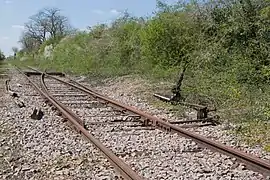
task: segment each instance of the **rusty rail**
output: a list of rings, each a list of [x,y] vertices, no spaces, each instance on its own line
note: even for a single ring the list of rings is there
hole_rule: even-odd
[[[102,95],[90,89],[83,86],[76,82],[77,86],[73,84],[66,82],[52,76],[49,76],[52,78],[82,91],[91,95],[96,98],[101,100],[110,105],[119,109],[120,108],[123,110],[132,114],[139,115],[144,124],[156,127],[169,132],[174,132],[179,134],[187,138],[191,138],[198,143],[210,149],[235,158],[240,162],[244,163],[249,169],[259,172],[266,176],[270,176],[270,163],[256,157],[252,155],[238,150],[207,138],[195,133],[189,131],[164,121],[160,119],[135,108],[130,106],[124,105],[116,101]]]
[[[111,150],[106,147],[97,139],[92,135],[84,128],[80,122],[83,122],[77,115],[73,114],[73,112],[69,110],[63,105],[50,95],[44,82],[44,78],[45,74],[41,74],[41,81],[42,89],[39,88],[30,78],[25,75],[25,77],[33,86],[38,92],[55,106],[73,125],[76,129],[78,131],[84,135],[84,137],[85,137],[99,149],[103,152],[103,153],[110,161],[116,168],[125,179],[132,180],[143,180],[143,178],[141,177],[134,171],[124,162],[114,154]],[[17,68],[19,72],[24,73],[19,69]]]
[[[113,107],[132,114],[141,116],[140,120],[146,125],[153,126],[165,131],[177,133],[184,137],[189,138],[206,147],[210,149],[235,158],[240,162],[244,163],[250,170],[256,171],[266,176],[270,176],[270,163],[255,156],[225,145],[223,144],[207,138],[195,133],[189,131],[172,124],[146,113],[133,107],[125,105],[102,95],[80,84],[73,80],[69,79],[73,84],[62,80],[57,78],[50,75],[46,75],[54,79],[67,85],[80,90],[86,93]]]

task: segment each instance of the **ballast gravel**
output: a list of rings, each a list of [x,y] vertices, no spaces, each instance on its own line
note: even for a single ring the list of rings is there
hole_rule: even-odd
[[[110,129],[103,126],[96,132],[108,132],[110,136],[106,136],[106,133],[98,133],[99,137],[104,140],[104,143],[111,147],[119,147],[113,151],[119,154],[123,153],[124,154],[123,158],[131,164],[132,164],[134,168],[150,179],[236,179],[263,179],[263,177],[257,173],[247,170],[243,164],[238,164],[234,158],[230,158],[219,153],[215,153],[203,148],[200,150],[194,152],[191,150],[185,151],[185,149],[193,149],[195,145],[193,141],[182,138],[175,134],[171,135],[156,130],[145,133],[142,131],[135,131],[133,135],[120,134],[114,135],[109,133]],[[130,78],[119,78],[113,80],[105,81],[105,83],[95,86],[85,83],[84,84],[92,88],[98,92],[120,102],[140,109],[162,119],[173,120],[181,120],[170,112],[163,109],[158,109],[150,105],[144,100],[143,93],[138,91],[140,84],[140,82]],[[269,162],[270,160],[270,154],[266,152],[260,147],[250,147],[241,142],[241,141],[226,131],[223,124],[220,125],[188,129],[196,132],[199,134],[217,141],[252,154]],[[127,149],[128,144],[133,144],[134,149]],[[136,155],[136,152],[140,152],[146,147],[146,152]],[[151,149],[150,154],[147,155],[147,150]],[[140,163],[135,164],[136,161]],[[120,141],[119,137],[122,137]]]
[[[11,90],[17,93],[20,101],[24,102],[25,107],[19,108],[12,97],[5,93],[2,87],[4,87],[4,80],[1,80],[1,90],[0,103],[1,101],[0,116],[0,179],[18,179],[22,180],[43,179],[92,179],[119,179],[113,168],[103,154],[90,143],[82,138],[83,137],[71,129],[67,124],[62,122],[62,118],[56,115],[57,113],[48,106],[28,84],[26,80],[15,71],[10,72],[11,80],[10,82]],[[40,108],[44,113],[42,120],[34,120],[30,118],[34,108]]]
[[[89,102],[94,102],[95,106],[86,108],[85,107],[77,108],[73,107],[73,111],[83,119],[90,132],[104,144],[131,166],[136,171],[142,176],[148,179],[229,179],[262,179],[261,175],[252,171],[245,169],[244,165],[237,163],[234,158],[230,158],[221,154],[212,152],[210,150],[200,147],[194,142],[188,139],[181,137],[176,134],[165,133],[156,129],[148,129],[143,126],[139,127],[135,119],[129,118],[122,118],[123,121],[115,121],[116,119],[121,120],[118,113],[117,116],[111,108],[107,107],[106,111],[104,112],[106,106],[96,106],[96,100],[89,98]],[[64,90],[68,88],[63,85],[55,84],[55,80],[48,81],[47,79],[49,91],[54,94],[56,90],[62,89]],[[71,97],[70,98],[56,97],[61,101],[72,107],[69,102],[85,103],[84,97],[83,99]],[[76,94],[76,89],[73,93]]]
[[[0,160],[5,163],[0,164],[0,179],[118,179],[114,170],[110,164],[98,150],[90,143],[86,142],[83,138],[62,122],[62,118],[48,106],[44,102],[40,97],[33,94],[33,89],[28,86],[25,79],[21,76],[13,72],[11,83],[11,88],[19,94],[21,100],[25,103],[26,107],[19,108],[6,93],[2,95],[0,101],[5,103],[5,108],[1,108],[0,112],[2,116],[0,120],[1,131],[0,142]],[[94,109],[86,110],[79,106],[72,109],[82,117],[85,117],[86,124],[92,122],[102,122],[104,123],[93,125],[89,125],[89,130],[108,147],[127,163],[136,171],[147,179],[238,179],[242,180],[251,179],[264,179],[261,175],[257,173],[246,169],[243,164],[238,164],[234,159],[208,150],[199,146],[192,141],[174,134],[165,133],[159,130],[137,129],[133,128],[123,131],[123,125],[107,124],[105,123],[110,120],[110,110],[98,106]],[[159,117],[169,119],[178,119],[162,109],[157,109],[150,106],[140,97],[134,93],[134,83],[121,79],[121,81],[112,81],[102,86],[95,87],[99,92],[119,101],[136,107],[151,113]],[[41,108],[44,112],[44,117],[40,120],[34,120],[29,118],[32,112],[35,107]],[[220,131],[211,133],[211,136],[225,143],[231,144],[231,139],[225,139],[223,132]],[[212,131],[222,127],[215,126],[208,130],[198,130],[203,135],[207,135]],[[98,116],[99,110],[103,111],[107,117]],[[259,154],[265,158],[262,150],[258,150]],[[245,147],[253,152],[251,148]],[[28,87],[25,91],[24,87]]]

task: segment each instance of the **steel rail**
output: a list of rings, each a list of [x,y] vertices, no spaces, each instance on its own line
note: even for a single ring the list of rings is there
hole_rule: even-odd
[[[67,85],[71,86],[91,95],[96,98],[106,102],[109,106],[110,103],[113,107],[120,108],[129,112],[136,115],[139,115],[144,124],[154,126],[166,131],[171,132],[177,133],[184,137],[192,139],[198,143],[208,148],[221,153],[235,158],[240,162],[244,163],[250,170],[256,171],[266,176],[270,176],[270,163],[266,161],[256,157],[255,156],[236,149],[215,141],[207,138],[195,133],[189,131],[172,124],[146,113],[133,107],[125,105],[114,100],[104,96],[74,81],[77,85],[72,84],[59,79],[49,75],[52,78]]]
[[[85,137],[99,149],[103,152],[103,153],[110,161],[125,179],[130,180],[143,180],[143,178],[141,177],[134,171],[124,162],[114,154],[111,150],[106,147],[97,139],[86,130],[79,122],[82,121],[80,118],[75,115],[63,105],[50,95],[44,82],[44,78],[45,74],[42,73],[41,80],[42,89],[39,88],[30,78],[25,75],[24,74],[25,77],[39,93],[53,104],[75,127],[78,131],[84,135],[84,137]],[[20,69],[17,68],[19,72],[23,74]]]
[[[142,118],[140,119],[144,124],[156,127],[166,131],[171,132],[177,133],[184,137],[189,138],[206,147],[210,149],[235,158],[240,162],[244,163],[247,167],[247,168],[260,173],[265,176],[270,176],[270,163],[255,156],[225,145],[221,143],[207,138],[203,136],[189,131],[167,122],[135,108],[127,105],[125,105],[119,102],[104,96],[82,85],[71,79],[68,79],[72,82],[76,84],[76,85],[62,80],[50,75],[46,74],[48,76],[54,79],[67,85],[80,90],[106,103],[107,104],[119,109],[119,108],[123,110],[132,114],[138,115]],[[34,70],[41,72],[39,70],[32,68]]]

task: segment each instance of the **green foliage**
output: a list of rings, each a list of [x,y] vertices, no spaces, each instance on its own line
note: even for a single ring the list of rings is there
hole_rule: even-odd
[[[142,52],[144,56],[148,59],[154,64],[159,64],[166,67],[178,66],[183,62],[189,61],[192,54],[197,45],[196,39],[198,32],[197,34],[195,27],[197,26],[192,23],[192,18],[187,14],[183,12],[175,12],[173,13],[161,12],[146,25],[141,34],[142,44]]]
[[[45,47],[51,45],[54,47],[58,44],[59,44],[59,42],[66,36],[60,35],[56,35],[56,37],[51,37],[42,44],[39,49],[40,52],[44,52]]]
[[[86,72],[88,71],[88,67],[91,66],[92,61],[90,60],[92,59],[88,54],[88,43],[89,37],[87,34],[83,33],[79,33],[74,37],[67,37],[63,39],[61,43],[56,46],[54,50],[53,57],[57,60],[53,61],[46,62],[47,66],[52,66],[56,67],[61,70],[65,70],[70,72],[79,73],[79,71]],[[79,60],[79,62],[75,60],[75,59]]]
[[[250,145],[254,145],[261,144],[264,148],[264,150],[270,152],[270,135],[269,133],[270,127],[269,123],[264,122],[256,120],[254,120],[247,123],[242,123],[237,130],[238,132],[245,141]]]
[[[127,14],[122,18],[118,19],[112,26],[112,35],[111,33],[113,40],[114,48],[112,51],[117,55],[119,59],[119,63],[122,65],[131,67],[137,63],[140,59],[141,58],[140,53],[140,40],[139,33],[143,24],[143,22],[139,22],[138,23],[139,19],[132,17],[131,17]]]
[[[267,73],[263,73],[265,70],[265,66],[269,65],[270,56],[269,51],[269,17],[268,19],[262,16],[267,8],[267,5],[263,1],[244,0],[246,1],[230,1],[226,4],[220,3],[210,9],[210,17],[207,24],[204,29],[205,29],[204,33],[205,39],[211,42],[212,49],[214,48],[213,56],[210,60],[215,66],[228,67],[235,69],[235,74],[237,78],[238,82],[256,85],[263,83],[270,78]],[[209,45],[205,47],[211,49]],[[218,53],[222,51],[222,54]]]

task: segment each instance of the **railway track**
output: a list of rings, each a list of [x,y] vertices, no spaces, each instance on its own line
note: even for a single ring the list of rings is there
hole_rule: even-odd
[[[260,159],[232,148],[208,139],[184,129],[177,125],[166,122],[132,107],[124,105],[108,98],[70,79],[63,77],[60,78],[32,69],[36,73],[35,76],[26,77],[39,93],[50,103],[58,109],[65,118],[79,132],[98,147],[118,170],[125,179],[144,179],[142,178],[156,179],[163,178],[156,175],[155,168],[160,171],[164,171],[164,179],[170,173],[174,172],[176,169],[170,169],[164,170],[168,166],[166,161],[174,160],[173,162],[179,165],[181,162],[187,164],[196,162],[206,168],[199,169],[195,167],[195,171],[200,171],[198,176],[204,173],[211,174],[211,167],[216,165],[217,157],[228,159],[226,156],[235,158],[240,162],[244,163],[247,168],[260,173],[265,177],[270,175],[270,164]],[[198,154],[191,161],[184,155],[188,153]],[[227,167],[220,167],[220,171],[226,171]],[[192,171],[187,165],[186,172]],[[212,158],[214,159],[211,163],[202,161],[208,161]],[[181,174],[176,173],[181,180]],[[227,155],[222,157],[220,153]],[[158,167],[152,167],[155,163]],[[150,140],[153,145],[148,144]],[[211,158],[204,158],[208,155]],[[188,177],[187,175],[182,177]]]

